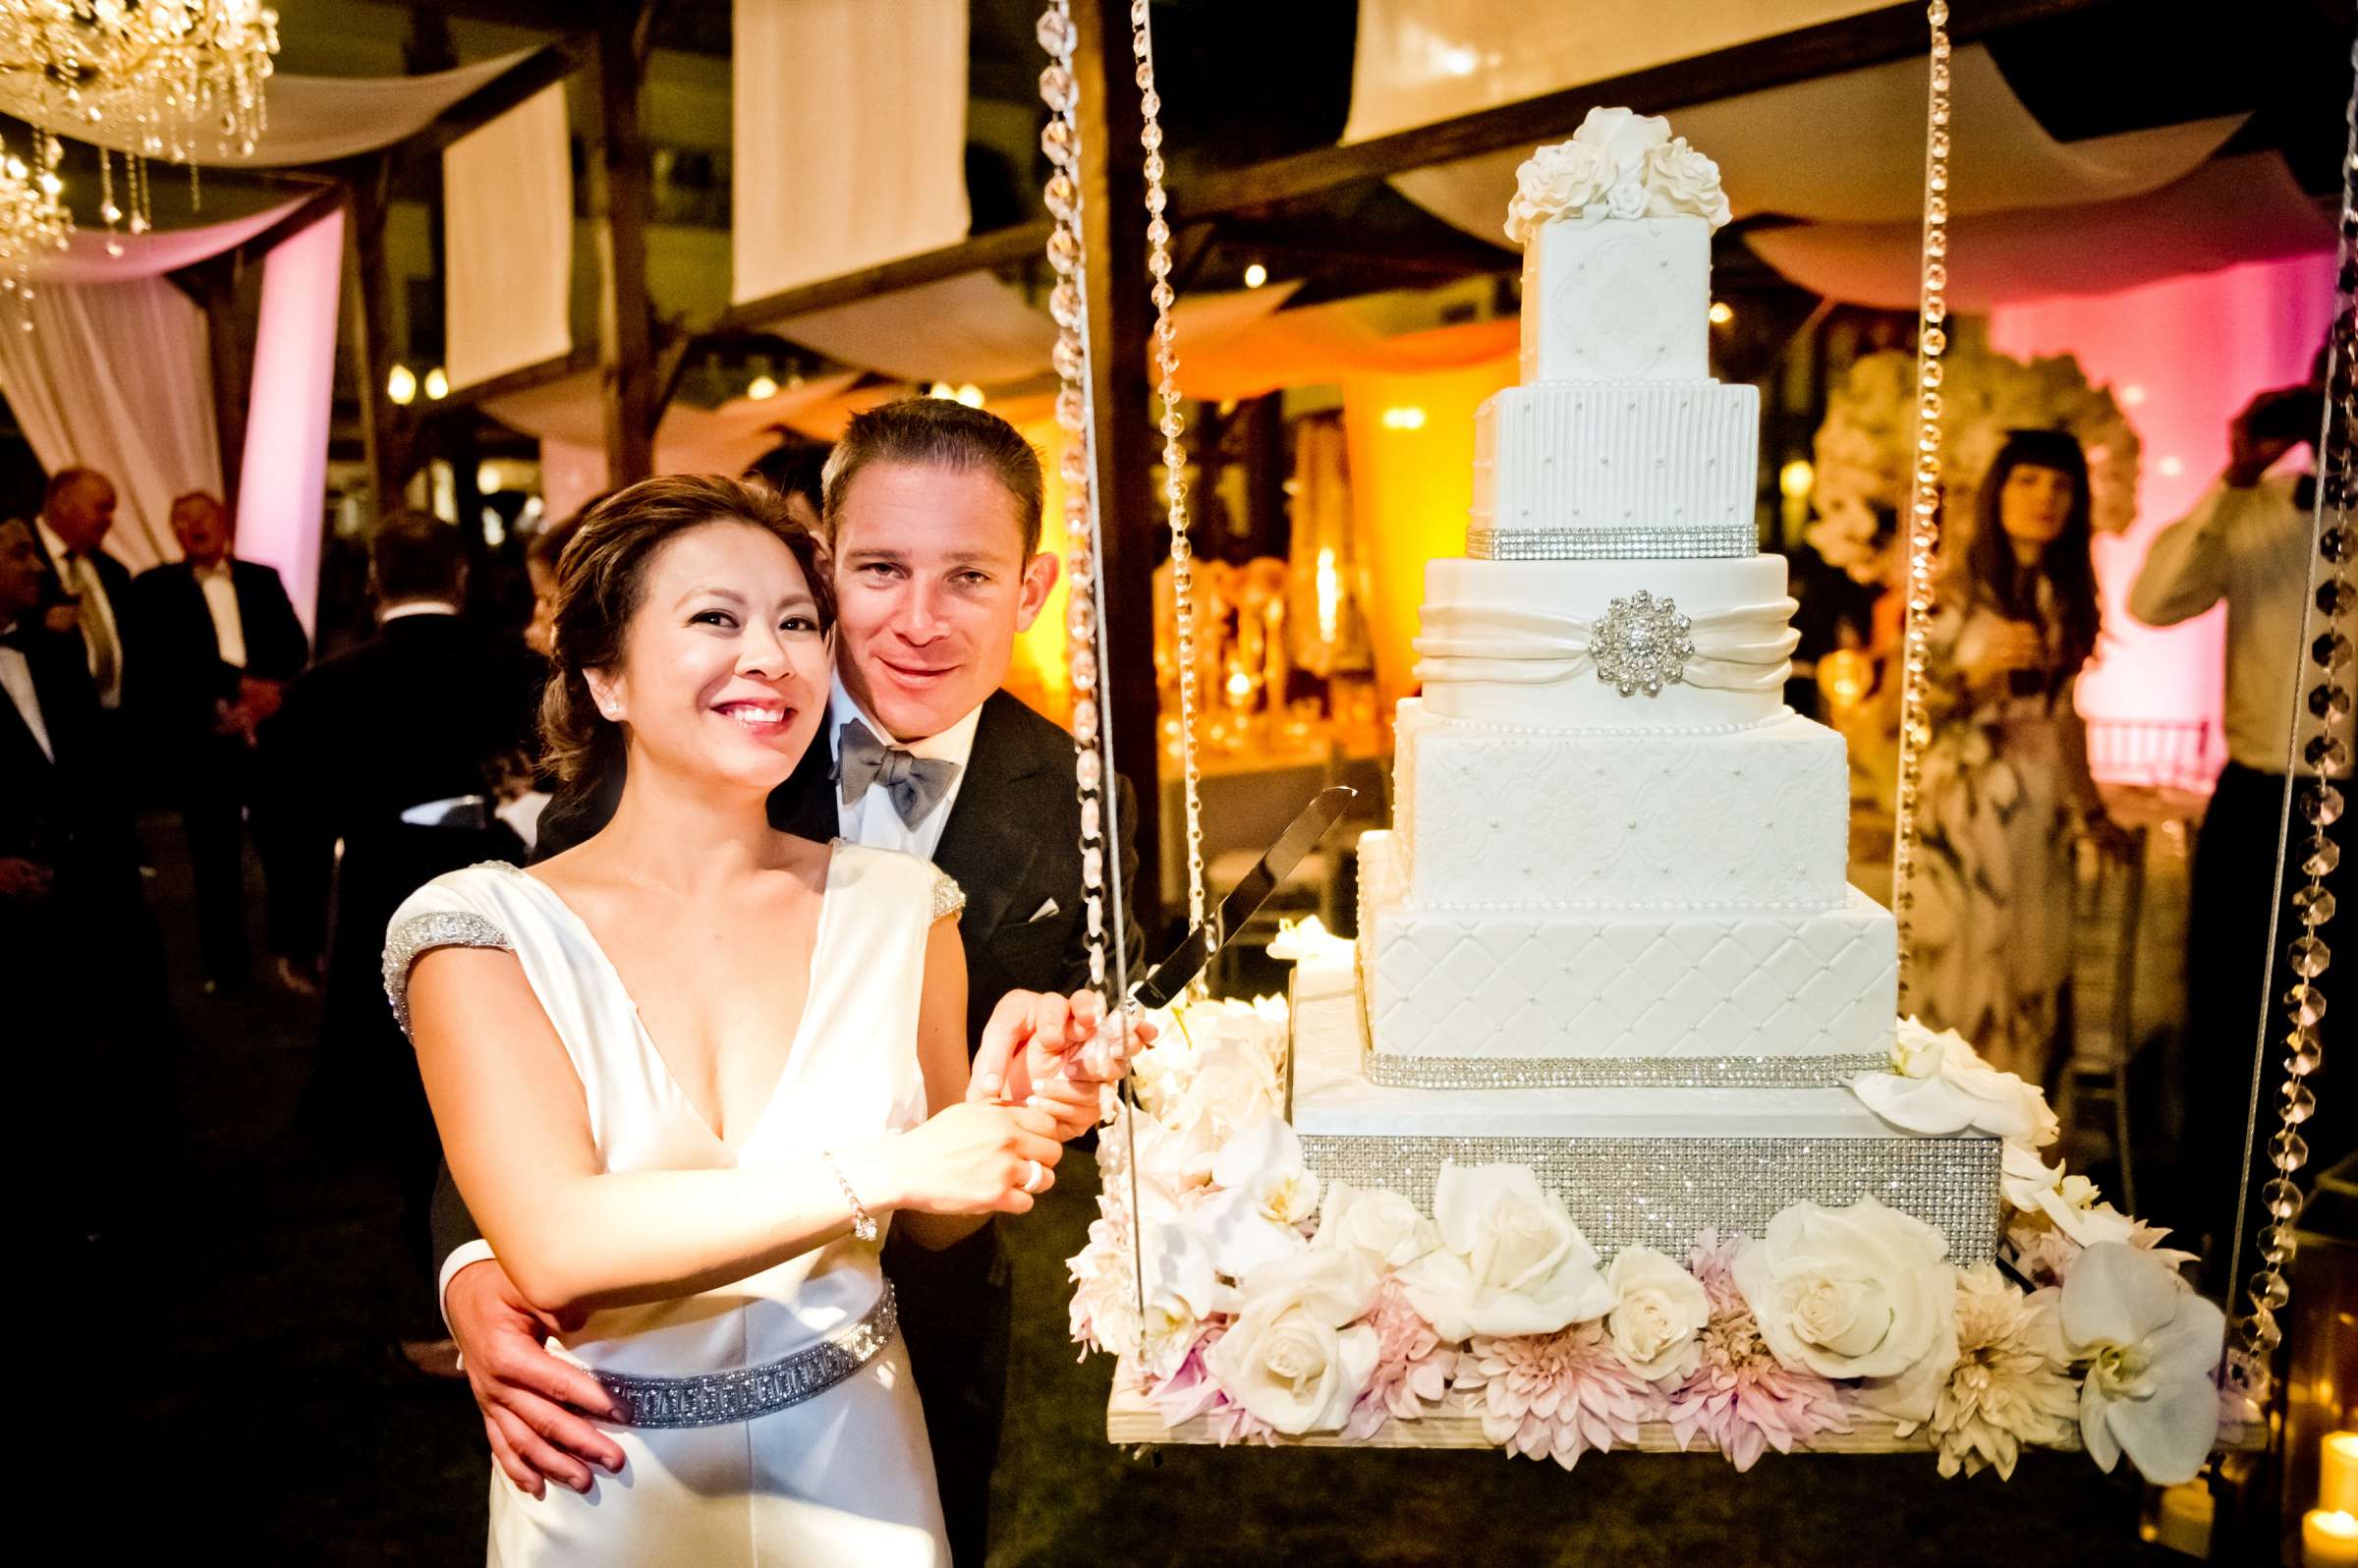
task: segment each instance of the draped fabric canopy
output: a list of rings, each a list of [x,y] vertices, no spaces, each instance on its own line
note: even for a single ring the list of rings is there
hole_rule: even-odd
[[[465,387],[521,367],[565,356],[571,351],[570,297],[575,233],[573,188],[565,88],[560,83],[455,142],[443,152],[444,194],[445,371],[452,387]]]
[[[222,476],[205,316],[184,293],[159,276],[136,276],[114,283],[62,283],[38,288],[28,306],[31,332],[0,320],[0,388],[42,467],[51,474],[75,465],[95,468],[115,480],[120,504],[108,548],[136,572],[179,555],[168,527],[170,502],[193,488],[222,493]]]
[[[65,251],[38,254],[31,260],[30,279],[38,288],[62,284],[103,284],[157,277],[211,259],[253,240],[296,211],[303,201],[298,198],[244,216],[202,226],[116,237],[112,243],[121,254],[109,253],[110,238],[102,231],[78,230],[71,238]]]
[[[968,61],[967,0],[735,0],[732,45],[733,107],[732,301],[740,304],[875,263],[955,244],[967,236],[970,220],[964,177]]]
[[[439,73],[394,78],[332,78],[275,74],[267,85],[268,124],[251,154],[225,149],[200,137],[194,161],[209,167],[284,167],[328,162],[385,148],[423,130],[454,104],[502,76],[537,51],[526,49]],[[0,111],[67,138],[121,152],[142,151],[136,128],[110,122],[96,125],[42,103],[39,95],[19,84],[0,84]]]

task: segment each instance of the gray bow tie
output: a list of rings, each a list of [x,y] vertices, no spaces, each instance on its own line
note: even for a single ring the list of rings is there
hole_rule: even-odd
[[[836,776],[840,783],[842,803],[850,805],[862,799],[872,784],[881,783],[905,826],[921,822],[940,803],[959,773],[959,765],[946,759],[921,758],[905,749],[885,745],[859,718],[847,719],[838,735]]]

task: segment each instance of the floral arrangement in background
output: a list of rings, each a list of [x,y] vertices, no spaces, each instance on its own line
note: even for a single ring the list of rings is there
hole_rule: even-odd
[[[2135,520],[2140,443],[2110,389],[2090,385],[2075,359],[2065,356],[2025,362],[1991,352],[1978,336],[1961,330],[1943,359],[1943,515],[1949,524],[1970,526],[1978,484],[2010,429],[2063,429],[2078,438],[2089,464],[2093,530],[2100,533],[2125,531]],[[1814,519],[1804,537],[1828,563],[1864,584],[1892,582],[1899,544],[1892,521],[1906,504],[1915,448],[1915,356],[1893,349],[1862,357],[1833,390],[1814,445]]]
[[[1951,1265],[1939,1232],[1868,1197],[1840,1209],[1797,1203],[1754,1238],[1704,1232],[1679,1257],[1633,1245],[1606,1261],[1528,1166],[1442,1166],[1430,1217],[1399,1194],[1319,1181],[1283,1116],[1284,1004],[1269,1000],[1194,1002],[1174,1011],[1137,1064],[1143,1113],[1100,1137],[1100,1215],[1071,1266],[1074,1339],[1122,1358],[1167,1428],[1202,1418],[1222,1443],[1332,1432],[1355,1441],[1444,1409],[1478,1418],[1487,1439],[1509,1453],[1573,1466],[1585,1453],[1637,1445],[1646,1423],[1665,1423],[1681,1447],[1715,1447],[1740,1470],[1877,1417],[1930,1440],[1941,1474],[2012,1473],[2024,1446],[2083,1446],[2107,1471],[2124,1457],[2152,1482],[2172,1484],[2196,1474],[2225,1420],[2250,1414],[2217,1385],[2224,1316],[2186,1286],[2161,1232],[2117,1212],[2089,1182],[2040,1157],[2057,1127],[2037,1088],[1987,1066],[1961,1038],[1902,1022],[1889,1070],[1853,1087],[1880,1113],[1916,1132],[1979,1131],[2005,1138],[2006,1264]],[[1141,1316],[1133,1235],[1147,1269]]]

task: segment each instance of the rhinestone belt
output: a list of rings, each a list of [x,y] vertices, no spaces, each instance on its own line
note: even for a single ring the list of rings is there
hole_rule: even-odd
[[[694,1428],[751,1421],[811,1399],[852,1376],[890,1342],[898,1326],[894,1292],[888,1279],[875,1306],[859,1321],[787,1357],[758,1367],[726,1372],[675,1377],[626,1375],[592,1372],[592,1375],[619,1407],[618,1424],[645,1428]]]

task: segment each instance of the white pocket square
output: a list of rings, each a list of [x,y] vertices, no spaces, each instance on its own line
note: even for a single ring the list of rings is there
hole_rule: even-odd
[[[1057,900],[1051,896],[1044,901],[1028,919],[1027,924],[1036,924],[1059,913],[1061,907]]]

